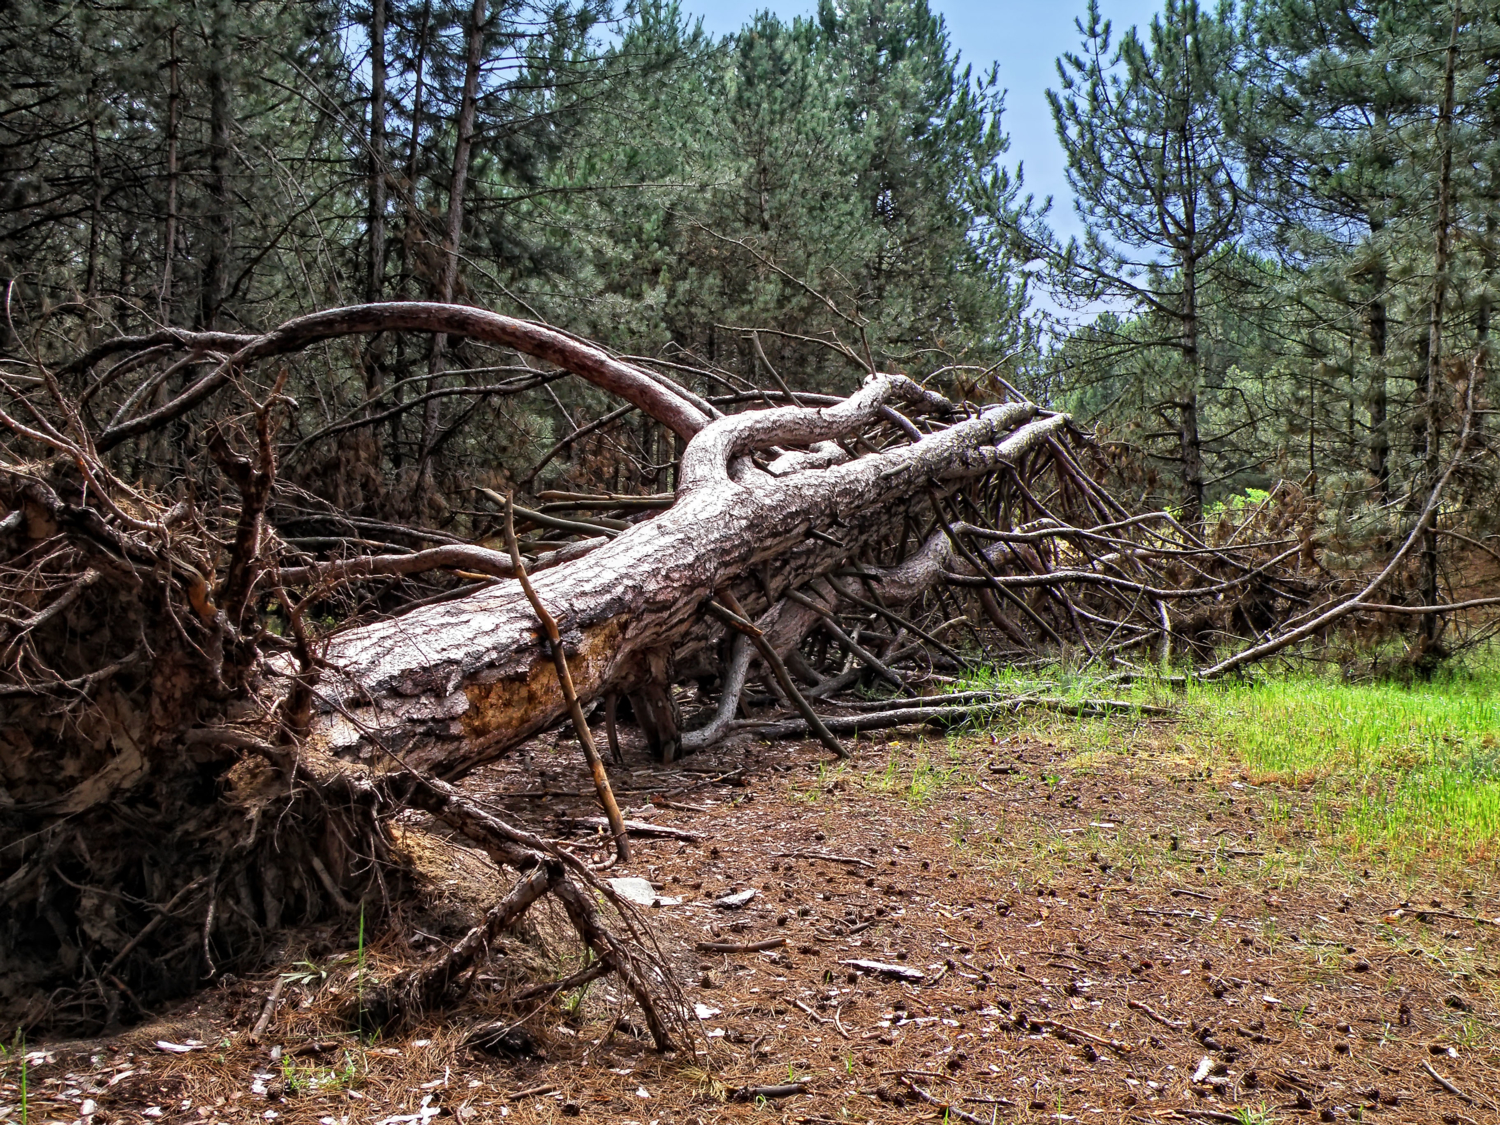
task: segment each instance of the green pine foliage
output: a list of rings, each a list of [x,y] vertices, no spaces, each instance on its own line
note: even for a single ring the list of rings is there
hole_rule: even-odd
[[[788,24],[763,14],[729,39],[708,37],[669,2],[645,3],[620,20],[597,0],[497,4],[484,0],[271,0],[45,4],[21,0],[0,10],[0,121],[6,189],[0,199],[0,281],[8,286],[7,355],[60,365],[102,338],[167,326],[255,331],[313,309],[373,299],[453,299],[547,320],[630,353],[662,357],[705,394],[781,378],[798,390],[847,391],[873,366],[992,389],[985,373],[1003,360],[1012,372],[1036,349],[1024,308],[1044,232],[1007,161],[996,73],[977,74],[953,51],[941,20],[922,0],[853,0]],[[490,351],[455,342],[437,364],[426,342],[397,338],[342,346],[292,364],[287,390],[299,403],[280,471],[336,509],[374,516],[462,522],[469,484],[512,480],[580,419],[608,410],[598,392],[564,383],[511,398],[478,390],[507,376]],[[202,454],[164,437],[120,451],[123,473],[162,488],[190,477]],[[623,437],[661,469],[643,487],[669,487],[670,441],[644,424]],[[127,378],[107,388],[67,387],[107,419],[126,399]],[[571,471],[569,450],[547,468],[548,478]],[[179,390],[187,370],[148,393]]]
[[[1088,234],[1054,258],[1067,291],[1107,305],[1063,336],[1049,359],[1064,402],[1103,428],[1144,501],[1190,510],[1280,482],[1326,509],[1338,564],[1360,562],[1406,533],[1430,483],[1433,457],[1446,464],[1461,430],[1463,389],[1487,367],[1496,265],[1497,183],[1495,54],[1500,6],[1490,3],[1438,7],[1324,0],[1258,0],[1208,11],[1172,0],[1146,33],[1128,32],[1115,48],[1096,6],[1080,23],[1085,50],[1060,60],[1062,89],[1051,96]],[[1462,470],[1446,518],[1481,535],[1494,531],[1494,469],[1481,444]],[[1445,148],[1451,163],[1447,258],[1438,270],[1439,197]],[[1195,404],[1202,484],[1192,480],[1185,403]],[[1453,45],[1455,88],[1451,131],[1441,121],[1449,40]],[[1440,362],[1429,394],[1429,357],[1435,298],[1440,297]],[[1437,420],[1435,442],[1428,444],[1429,416]],[[1480,410],[1491,400],[1480,383]]]
[[[581,145],[557,165],[558,186],[579,189],[591,181],[620,186],[550,196],[545,207],[560,243],[572,243],[576,260],[549,307],[582,309],[589,331],[620,346],[718,367],[768,383],[767,361],[795,388],[843,391],[854,385],[871,363],[921,374],[963,363],[986,365],[1027,345],[1025,249],[1012,232],[1033,220],[1019,183],[1003,162],[1008,142],[1000,127],[1003,98],[993,73],[976,78],[950,48],[941,22],[923,2],[862,0],[786,24],[765,12],[729,41],[711,42],[672,6],[647,7],[604,63],[626,76],[618,99],[593,122],[595,143]]]
[[[1147,27],[1117,30],[1089,3],[1051,99],[1085,234],[1058,246],[1009,155],[998,75],[959,57],[928,0],[825,0],[813,16],[784,21],[764,12],[726,39],[705,34],[673,0],[648,0],[618,13],[599,0],[138,0],[16,1],[0,8],[0,280],[7,294],[0,349],[17,372],[38,359],[57,368],[101,338],[169,326],[257,331],[305,311],[369,299],[433,299],[450,284],[454,299],[549,321],[656,360],[706,395],[783,382],[795,390],[846,392],[872,367],[898,370],[980,398],[999,391],[996,374],[1098,425],[1134,498],[1196,517],[1250,490],[1292,481],[1303,501],[1322,505],[1349,562],[1405,534],[1433,468],[1455,449],[1464,387],[1486,368],[1500,254],[1500,2],[1421,7],[1362,0],[1168,0]],[[321,504],[367,516],[464,524],[475,515],[470,485],[531,481],[529,466],[580,422],[612,408],[597,391],[562,382],[513,396],[485,390],[515,374],[493,351],[455,342],[436,366],[426,341],[402,338],[343,344],[290,364],[287,390],[302,406],[284,430],[283,476]],[[620,486],[671,487],[672,440],[636,417],[557,455],[534,484],[609,474],[609,448],[629,448],[648,474]],[[206,479],[197,420],[113,454],[125,476],[167,489]],[[91,424],[180,390],[191,366],[131,397],[128,371],[95,388],[63,380]],[[1460,471],[1451,528],[1482,540],[1497,529],[1491,460]],[[1437,254],[1440,184],[1447,183],[1447,253]],[[1046,288],[1049,307],[1071,309],[1044,329],[1035,298]],[[3,393],[14,407],[32,384],[20,379]],[[1454,90],[1450,125],[1443,111],[1450,59]]]

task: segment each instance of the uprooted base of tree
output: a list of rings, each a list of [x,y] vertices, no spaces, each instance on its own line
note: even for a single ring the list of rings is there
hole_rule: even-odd
[[[496,864],[493,886],[514,880],[474,928],[446,951],[360,998],[348,1013],[351,1026],[370,1031],[392,1027],[459,999],[503,932],[516,927],[534,905],[549,897],[560,905],[597,975],[614,972],[637,1002],[658,1049],[671,1049],[682,1021],[670,978],[632,910],[573,855],[483,809],[444,783],[390,773],[374,784],[340,764],[302,753],[290,777],[273,767],[284,756],[265,745],[227,771],[222,798],[199,806],[169,835],[148,830],[141,808],[95,810],[89,817],[52,830],[10,884],[21,887],[34,871],[51,935],[17,925],[25,914],[14,914],[4,956],[6,1018],[17,1026],[67,1032],[115,1027],[149,1014],[151,1006],[209,983],[229,967],[244,971],[287,928],[328,919],[375,932],[411,894],[411,873],[391,843],[391,821],[403,809],[422,808],[455,836],[486,852]],[[79,965],[77,947],[57,921],[70,916],[83,934],[120,935],[119,951],[104,965]],[[97,885],[79,884],[55,865],[63,859],[76,871],[84,857]],[[151,902],[153,880],[180,888],[163,902]],[[611,907],[612,923],[600,913],[600,900]]]

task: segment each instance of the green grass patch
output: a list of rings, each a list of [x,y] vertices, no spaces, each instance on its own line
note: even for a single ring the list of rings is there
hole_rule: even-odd
[[[1330,833],[1366,847],[1389,843],[1472,858],[1492,857],[1500,840],[1500,674],[1489,672],[1412,685],[1389,683],[1349,684],[1305,675],[1271,679],[1255,684],[1199,685],[1187,690],[1183,739],[1201,755],[1227,754],[1241,767],[1248,782],[1312,790]]]
[[[1096,765],[1112,756],[1148,753],[1153,761],[1133,768],[1170,769],[1173,757],[1187,765],[1219,770],[1229,765],[1250,784],[1268,787],[1261,800],[1272,821],[1286,821],[1298,810],[1320,836],[1363,850],[1396,848],[1468,863],[1500,857],[1500,663],[1490,660],[1473,669],[1458,669],[1434,681],[1353,683],[1307,672],[1268,676],[1253,682],[1191,684],[1175,691],[1160,682],[1144,681],[1130,685],[1060,669],[1051,675],[992,673],[962,686],[1073,700],[1106,698],[1177,705],[1179,718],[1165,724],[1134,713],[1099,719],[1072,719],[1061,713],[1031,710],[998,725],[1055,740],[1075,755],[1076,766]]]
[[[864,776],[864,783],[867,788],[877,792],[900,797],[913,806],[922,807],[940,795],[960,778],[959,764],[964,757],[959,740],[951,736],[941,740],[930,740],[922,735],[908,748],[895,743],[888,749],[885,766]]]

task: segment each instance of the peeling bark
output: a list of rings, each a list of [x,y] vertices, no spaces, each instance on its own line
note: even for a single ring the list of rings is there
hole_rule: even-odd
[[[842,523],[856,528],[864,515],[882,530],[888,508],[936,486],[948,486],[992,472],[1038,446],[1068,423],[1065,415],[1045,415],[1031,404],[1000,405],[912,444],[825,468],[796,470],[780,478],[750,467],[731,480],[730,463],[755,446],[839,436],[872,417],[881,405],[905,391],[902,380],[875,376],[852,406],[756,412],[715,422],[684,452],[682,492],[675,507],[629,530],[585,558],[538,575],[535,587],[558,618],[574,683],[583,699],[650,683],[644,653],[679,647],[704,628],[699,607],[720,587],[766,565],[772,599],[848,563],[852,552],[809,538],[809,531]],[[396,750],[416,767],[452,778],[480,765],[554,722],[566,708],[531,609],[518,587],[503,583],[479,594],[335,637],[325,657],[331,670],[321,690],[330,704],[314,725],[313,738],[342,756],[376,760],[384,747]]]

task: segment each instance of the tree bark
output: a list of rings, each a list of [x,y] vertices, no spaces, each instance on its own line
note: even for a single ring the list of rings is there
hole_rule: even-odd
[[[19,559],[66,544],[76,559],[25,618],[6,617],[0,627],[31,636],[52,679],[43,685],[19,667],[0,687],[12,724],[0,726],[0,749],[17,812],[7,824],[3,895],[15,891],[0,927],[0,972],[27,974],[40,995],[69,997],[78,1029],[109,1023],[127,994],[154,1004],[240,963],[260,929],[341,916],[400,891],[384,824],[405,805],[427,808],[522,874],[540,862],[576,931],[639,1000],[659,1045],[671,1042],[651,994],[671,985],[642,944],[611,935],[593,908],[601,889],[576,860],[507,828],[442,786],[568,713],[586,731],[582,702],[607,693],[636,693],[667,705],[681,665],[707,666],[724,628],[704,614],[709,598],[760,616],[779,645],[796,646],[810,621],[784,594],[858,560],[867,547],[890,537],[892,506],[1004,470],[1067,423],[1027,403],[991,407],[912,442],[852,460],[832,442],[882,424],[891,403],[953,418],[953,406],[901,376],[876,376],[856,395],[823,408],[789,407],[714,420],[668,384],[571,336],[476,309],[401,301],[304,316],[260,337],[171,330],[91,349],[88,363],[123,350],[233,352],[223,367],[140,420],[132,433],[147,434],[206,402],[249,364],[339,336],[401,329],[473,335],[555,362],[622,396],[685,441],[676,505],[534,579],[535,602],[506,579],[484,592],[322,639],[315,658],[285,589],[426,565],[505,567],[484,549],[459,544],[401,556],[277,568],[265,555],[260,514],[272,482],[269,405],[257,409],[255,463],[229,427],[211,427],[211,452],[241,494],[233,541],[203,538],[188,502],[144,519],[119,510],[89,474],[103,465],[0,412],[0,426],[61,452],[50,477],[30,470],[0,475],[0,545]],[[289,622],[287,649],[266,659],[240,619],[273,588]],[[73,885],[117,885],[131,897],[124,908],[71,895]],[[538,889],[529,882],[481,926],[503,925]],[[886,593],[923,589],[923,576],[898,566]],[[447,991],[453,965],[442,965],[412,996]],[[83,979],[99,963],[117,971],[103,990]],[[557,645],[538,628],[537,604],[556,619]],[[944,561],[924,550],[925,578],[942,579]],[[43,879],[60,864],[73,883]],[[61,698],[79,701],[76,715],[56,709]],[[75,638],[89,628],[92,647],[82,654]],[[141,833],[142,815],[165,830]]]
[[[234,207],[230,197],[231,129],[232,108],[231,93],[232,29],[226,27],[224,17],[216,13],[209,34],[208,84],[209,96],[208,192],[210,200],[206,251],[201,282],[199,325],[210,332],[217,327],[223,303],[227,295],[227,281],[232,244]]]
[[[420,147],[420,134],[423,120],[427,53],[431,19],[431,0],[425,0],[416,34],[416,53],[413,66],[414,74],[411,119],[411,131],[409,136],[406,166],[407,199],[415,199],[415,185],[419,167]],[[407,222],[415,223],[418,219],[409,209]]]
[[[1425,447],[1424,456],[1424,484],[1431,489],[1441,470],[1442,329],[1447,282],[1451,220],[1452,133],[1461,6],[1454,0],[1450,40],[1445,57],[1443,88],[1437,127],[1440,167],[1439,171],[1435,230],[1433,295],[1430,308],[1424,401]],[[1439,603],[1439,568],[1437,512],[1430,513],[1422,535],[1420,597],[1423,605],[1431,606]],[[1437,646],[1442,616],[1430,613],[1421,618],[1421,637],[1429,649]]]
[[[102,210],[105,187],[98,133],[98,125],[91,92],[88,103],[89,113],[90,166],[92,186],[90,209],[86,272],[84,287],[86,301],[92,302],[97,292],[101,237]]]
[[[1185,383],[1177,405],[1179,413],[1179,442],[1185,498],[1183,523],[1195,528],[1201,525],[1205,498],[1201,439],[1198,410],[1199,368],[1200,363],[1198,331],[1196,264],[1192,256],[1186,256],[1183,263],[1182,359],[1185,369]]]
[[[572,678],[580,699],[634,689],[660,676],[650,665],[670,652],[681,662],[719,632],[703,623],[702,605],[718,589],[754,571],[765,583],[754,604],[762,605],[847,563],[862,542],[887,529],[891,507],[909,498],[995,471],[1044,441],[1068,422],[1028,404],[1000,405],[913,444],[825,468],[798,469],[776,478],[741,459],[752,448],[830,440],[869,422],[886,402],[906,397],[925,404],[929,396],[900,377],[879,376],[841,407],[760,411],[715,421],[687,445],[677,505],[652,520],[636,525],[580,561],[538,575],[535,589],[557,617]],[[339,756],[378,760],[389,749],[417,768],[444,777],[459,776],[556,721],[567,707],[529,604],[516,586],[504,583],[457,602],[432,607],[335,637],[325,655],[330,670],[319,689],[330,708],[315,720],[312,738]],[[808,535],[810,531],[837,525],[842,537],[839,547]]]
[[[371,85],[370,96],[370,118],[368,132],[368,206],[367,233],[369,254],[366,287],[366,302],[379,302],[383,296],[386,253],[385,240],[385,216],[387,192],[386,167],[386,0],[371,0],[370,40]]]
[[[387,252],[386,243],[386,217],[388,182],[388,162],[386,128],[387,76],[386,53],[386,0],[371,0],[370,25],[370,51],[371,85],[369,97],[367,219],[368,255],[365,300],[371,303],[382,301],[384,295]],[[367,341],[362,357],[366,397],[372,400],[383,391],[385,363],[385,335],[376,334]],[[374,458],[379,461],[379,428],[372,426],[369,432],[374,445]]]
[[[415,331],[462,335],[512,348],[565,369],[630,402],[681,436],[690,437],[707,423],[709,416],[657,377],[643,369],[611,357],[601,349],[551,328],[475,308],[411,301],[347,307],[301,316],[262,336],[169,331],[132,339],[130,345],[172,344],[234,351],[226,361],[159,407],[106,428],[95,441],[101,452],[183,415],[228,385],[235,370],[256,360],[297,351],[319,340],[378,331]],[[91,362],[119,344],[115,342],[89,352],[78,363]]]
[[[457,282],[468,173],[474,138],[480,65],[482,61],[486,0],[473,0],[466,37],[465,67],[449,191],[446,231],[441,254],[436,299],[443,303],[451,303]],[[439,430],[441,398],[429,398],[424,408],[417,487],[419,495],[430,489],[435,451]],[[436,389],[444,370],[447,335],[439,332],[432,337],[429,356],[428,390]]]
[[[250,405],[254,439],[227,421],[209,424],[209,453],[240,495],[202,513],[187,499],[168,510],[109,474],[108,463],[62,434],[0,414],[0,427],[55,456],[11,464],[0,475],[0,542],[18,609],[0,617],[10,664],[0,670],[0,758],[12,803],[0,828],[0,973],[32,972],[38,995],[70,995],[83,1024],[107,1023],[126,994],[159,1001],[242,959],[261,929],[339,916],[386,897],[398,873],[388,855],[388,821],[413,805],[431,812],[522,875],[539,866],[581,938],[640,1000],[659,1044],[669,1040],[651,1005],[661,963],[638,959],[592,913],[601,886],[577,857],[507,825],[444,785],[569,715],[587,748],[587,701],[631,696],[663,747],[702,748],[730,728],[754,648],[811,728],[843,750],[808,698],[830,698],[872,670],[910,691],[933,669],[968,662],[936,638],[960,621],[942,586],[991,592],[1027,617],[1017,626],[990,600],[994,622],[1023,649],[1072,628],[1116,649],[1157,637],[1156,603],[1232,606],[1231,591],[1280,598],[1274,566],[1304,549],[1299,538],[1258,545],[1285,550],[1253,567],[1226,553],[1211,559],[1166,512],[1131,515],[1093,483],[1060,438],[1069,420],[1028,403],[957,406],[899,375],[875,375],[852,397],[716,417],[716,408],[658,375],[557,330],[464,306],[395,301],[311,314],[259,335],[169,329],[95,346],[64,370],[76,375],[124,351],[170,370],[211,351],[228,358],[163,405],[123,419],[90,442],[100,450],[216,410],[226,420]],[[633,522],[524,513],[532,523],[593,538],[539,559],[531,598],[517,585],[518,559],[452,540],[411,553],[310,559],[266,532],[262,515],[274,486],[273,413],[290,407],[275,393],[263,404],[214,400],[249,388],[248,367],[337,337],[401,331],[470,336],[541,359],[619,396],[682,446],[675,495],[633,499]],[[480,570],[494,582],[407,600],[400,616],[311,638],[300,621],[302,607],[326,604],[329,584],[439,567]],[[406,996],[446,995],[468,956],[542,892],[540,878],[522,880],[448,959],[415,979]],[[803,675],[817,687],[801,693],[781,667],[817,631],[841,640],[844,670]],[[717,715],[684,732],[671,686],[723,672]],[[553,511],[609,511],[621,497],[543,492]],[[829,716],[838,730],[932,716],[907,705],[879,716]],[[280,640],[260,626],[267,611],[288,622]],[[120,887],[104,905],[74,888]],[[910,524],[933,518],[914,552]],[[1281,592],[1313,606],[1307,583]],[[120,970],[100,988],[93,965]],[[897,612],[937,590],[935,603]],[[892,630],[874,637],[872,613]]]
[[[1377,500],[1384,502],[1390,495],[1388,399],[1388,378],[1386,360],[1388,329],[1388,314],[1384,293],[1387,279],[1385,269],[1379,269],[1371,279],[1375,294],[1367,309],[1367,330],[1372,368],[1367,389],[1367,404],[1370,420],[1368,444],[1369,459],[1368,468],[1374,483]]]
[[[177,28],[174,24],[169,33],[169,87],[167,124],[166,191],[162,277],[158,307],[158,319],[162,325],[170,324],[173,283],[173,271],[177,233],[179,172],[178,157],[180,111],[180,92],[179,59],[177,53]]]
[[[423,121],[427,55],[431,22],[431,0],[424,0],[419,22],[415,31],[415,56],[413,64],[413,88],[405,171],[404,237],[397,242],[401,253],[401,279],[403,290],[413,279],[411,251],[423,237],[423,217],[416,207],[418,173],[420,165],[422,125]],[[393,415],[390,422],[389,443],[392,468],[399,472],[405,461],[401,432],[404,416],[404,412]],[[398,384],[394,393],[398,406],[405,397],[404,388]]]

